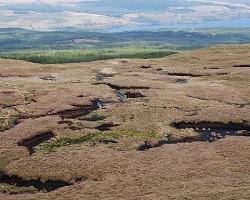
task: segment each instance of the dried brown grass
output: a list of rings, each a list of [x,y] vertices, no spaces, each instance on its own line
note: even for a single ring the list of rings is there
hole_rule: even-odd
[[[19,115],[19,123],[14,127],[0,133],[0,171],[4,169],[7,176],[16,175],[26,180],[36,179],[49,180],[59,180],[73,183],[78,178],[87,176],[87,180],[62,188],[50,193],[24,194],[16,195],[0,194],[0,199],[249,199],[250,195],[249,181],[250,171],[249,137],[228,137],[212,143],[204,143],[200,142],[192,143],[172,144],[142,152],[135,151],[136,147],[148,139],[157,140],[164,139],[166,135],[170,133],[177,139],[196,136],[194,129],[175,129],[171,124],[176,121],[198,122],[203,121],[229,123],[229,122],[250,124],[250,95],[249,68],[233,67],[237,65],[250,64],[250,45],[223,45],[158,59],[148,60],[118,60],[83,63],[52,65],[43,65],[27,63],[22,61],[0,60],[0,85],[1,105],[0,114],[5,117],[10,114],[8,110],[14,110],[15,115]],[[112,134],[129,131],[136,133],[115,138],[116,143],[108,145],[90,142],[62,146],[53,152],[49,152],[39,146],[35,148],[36,152],[30,157],[27,148],[18,145],[22,141],[33,138],[42,133],[53,131],[56,137],[47,142],[51,143],[62,137],[75,138],[90,134],[106,134],[105,139],[109,139]],[[89,105],[97,98],[103,102],[104,108],[79,118],[69,119],[61,119],[57,113]],[[123,88],[119,92],[140,92],[145,98],[120,99],[114,90],[109,85]],[[112,130],[103,133],[95,128],[103,124],[120,124],[110,129]],[[85,121],[93,114],[106,117],[99,121]],[[101,73],[113,74],[98,81],[96,74]],[[151,68],[141,68],[142,64]],[[43,77],[55,77],[50,80]]]

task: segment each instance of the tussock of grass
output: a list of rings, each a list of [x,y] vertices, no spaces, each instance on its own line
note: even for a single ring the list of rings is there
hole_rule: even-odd
[[[16,115],[18,116],[1,117],[0,118],[0,131],[3,131],[9,129],[13,127],[17,124],[17,122],[20,117],[20,115]]]

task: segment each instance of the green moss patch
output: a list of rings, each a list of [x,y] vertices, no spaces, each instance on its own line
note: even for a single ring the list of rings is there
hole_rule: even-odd
[[[145,135],[144,133],[136,131],[131,130],[129,131],[125,131],[109,132],[105,132],[94,134],[90,134],[75,138],[64,137],[60,138],[55,141],[54,142],[43,145],[43,148],[47,150],[52,151],[57,148],[61,147],[66,146],[77,144],[88,143],[94,142],[98,142],[101,138],[116,139],[125,138],[123,137],[132,138],[134,137],[139,138],[152,138],[157,137],[153,134],[149,134]]]
[[[145,137],[145,134],[140,132],[129,130],[131,131],[126,131],[110,132],[105,132],[102,134],[100,135],[103,136],[104,136],[112,138],[117,139],[121,137]]]
[[[79,144],[81,143],[94,141],[95,135],[91,134],[89,134],[84,136],[76,138],[71,138],[63,137],[58,139],[54,142],[47,144],[43,145],[44,148],[51,151],[56,148],[63,147],[61,146],[66,146],[74,144]]]

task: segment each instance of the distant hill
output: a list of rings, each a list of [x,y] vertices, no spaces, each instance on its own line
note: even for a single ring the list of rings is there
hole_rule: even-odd
[[[86,61],[101,60],[115,58],[152,58],[161,57],[182,51],[192,50],[204,47],[221,44],[233,44],[250,43],[250,28],[218,28],[196,29],[162,29],[155,31],[136,31],[112,33],[104,32],[99,32],[76,30],[66,31],[42,32],[20,29],[0,29],[1,38],[0,39],[0,57],[26,60],[31,62],[46,63],[81,62]]]

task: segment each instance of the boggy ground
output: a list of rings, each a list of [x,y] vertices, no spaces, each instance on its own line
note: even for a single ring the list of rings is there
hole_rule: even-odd
[[[113,60],[83,63],[52,65],[43,65],[11,60],[0,60],[0,183],[0,199],[250,199],[250,137],[250,45],[245,45],[223,45],[153,60]]]

